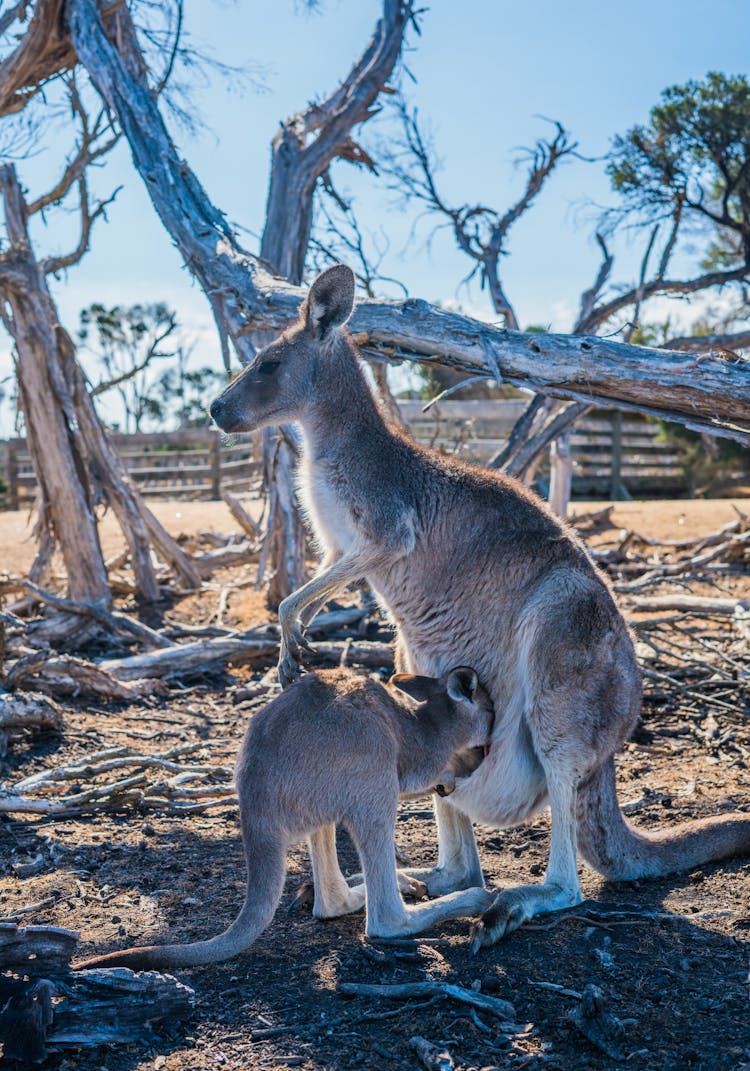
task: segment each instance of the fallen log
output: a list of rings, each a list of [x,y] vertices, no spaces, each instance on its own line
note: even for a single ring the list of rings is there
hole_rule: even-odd
[[[171,976],[154,972],[136,973],[125,968],[73,971],[70,963],[78,942],[78,934],[61,928],[41,926],[21,927],[11,923],[0,925],[0,959],[4,972],[0,977],[0,1040],[4,1060],[13,1060],[26,1067],[60,1051],[119,1043],[152,1043],[155,1037],[154,1024],[185,1017],[191,1013],[195,1002],[194,991]]]
[[[201,578],[205,578],[218,569],[243,564],[250,562],[258,556],[259,550],[258,546],[246,541],[241,543],[218,548],[200,555],[196,555],[193,559],[193,564]]]
[[[0,690],[0,757],[4,757],[7,752],[9,736],[12,731],[42,731],[61,732],[64,727],[64,719],[61,711],[54,702],[45,696],[29,693],[22,695],[12,695]]]
[[[750,601],[741,599],[697,596],[690,595],[670,594],[671,595],[646,597],[638,595],[627,600],[627,608],[640,612],[657,612],[674,611],[705,616],[735,616],[738,611],[750,613]]]
[[[83,694],[105,699],[117,699],[129,701],[164,690],[163,683],[153,679],[144,679],[146,673],[138,674],[139,678],[130,683],[125,679],[120,679],[103,665],[93,663],[77,657],[64,655],[51,657],[43,650],[18,659],[7,673],[4,686],[9,690],[39,691],[47,695],[73,697]]]
[[[231,637],[197,641],[119,659],[108,660],[100,664],[103,670],[119,681],[132,681],[143,677],[160,678],[175,675],[188,675],[192,672],[202,672],[221,662],[227,662],[235,664],[273,656],[278,652],[278,640],[261,633],[247,633],[240,637]]]

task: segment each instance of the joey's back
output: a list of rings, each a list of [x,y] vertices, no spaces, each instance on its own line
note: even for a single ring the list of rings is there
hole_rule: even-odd
[[[390,687],[342,668],[308,673],[261,710],[251,721],[238,758],[236,780],[248,797],[243,802],[247,808],[284,816],[290,833],[343,819],[375,771],[384,774],[390,769],[398,779],[400,791],[427,791],[457,752],[487,744],[492,732],[493,709],[473,670],[459,666],[440,680],[408,674],[396,674]]]

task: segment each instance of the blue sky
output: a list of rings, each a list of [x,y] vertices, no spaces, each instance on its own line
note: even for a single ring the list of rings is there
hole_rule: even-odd
[[[632,0],[626,7],[587,0],[565,5],[549,0],[514,5],[500,0],[434,0],[422,19],[422,37],[410,34],[407,64],[416,82],[406,81],[408,96],[431,129],[443,166],[438,176],[445,197],[458,203],[480,201],[504,209],[523,187],[523,171],[513,167],[516,150],[547,131],[541,115],[561,120],[578,140],[583,154],[594,158],[606,152],[611,136],[644,119],[666,85],[700,77],[713,68],[736,74],[747,70],[750,30],[746,0]],[[224,0],[186,0],[186,28],[196,43],[229,64],[262,66],[264,89],[234,90],[231,78],[216,76],[194,89],[193,100],[207,127],[195,138],[172,126],[177,141],[214,202],[244,229],[243,242],[253,251],[262,225],[271,139],[280,119],[336,85],[370,35],[381,6],[374,0],[327,0],[313,13],[291,0],[228,2]],[[53,285],[64,324],[75,328],[79,309],[97,299],[109,304],[164,299],[176,307],[187,332],[199,338],[195,358],[215,362],[218,353],[205,300],[188,277],[152,209],[122,145],[92,180],[100,194],[124,186],[104,223],[98,225],[88,257]],[[570,325],[582,289],[591,284],[599,259],[593,236],[594,205],[612,201],[602,162],[571,161],[554,174],[532,211],[514,228],[504,266],[505,286],[522,322],[545,324],[563,330]],[[477,315],[490,316],[489,304],[477,286],[458,289],[468,265],[444,233],[426,248],[427,224],[410,240],[412,217],[372,178],[341,162],[333,169],[338,188],[354,196],[363,229],[387,231],[390,247],[385,267],[415,294],[433,300],[457,300]],[[43,190],[72,133],[59,127],[41,133],[43,146],[52,146],[18,165],[32,196]],[[58,213],[33,231],[39,253],[70,245],[72,219]],[[625,240],[618,244],[614,279],[631,280],[638,257],[638,245]],[[0,377],[9,366],[7,340],[0,340]],[[10,432],[7,410],[0,413],[0,434]]]

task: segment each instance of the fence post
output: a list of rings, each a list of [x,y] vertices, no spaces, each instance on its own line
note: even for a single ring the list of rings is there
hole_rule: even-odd
[[[7,476],[9,507],[12,510],[19,510],[18,464],[18,460],[16,452],[16,447],[13,441],[9,441],[7,448]]]
[[[219,500],[221,488],[221,464],[220,441],[219,433],[212,433],[212,438],[209,452],[210,482],[210,491],[212,500]]]

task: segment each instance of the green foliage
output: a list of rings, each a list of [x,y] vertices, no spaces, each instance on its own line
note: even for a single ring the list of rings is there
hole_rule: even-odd
[[[709,264],[729,267],[750,262],[750,83],[745,76],[712,72],[702,81],[693,81],[664,90],[660,103],[651,110],[648,124],[633,127],[626,135],[615,138],[609,158],[608,172],[614,189],[622,196],[626,211],[647,223],[688,211],[695,220],[700,219],[715,231],[708,255]]]

